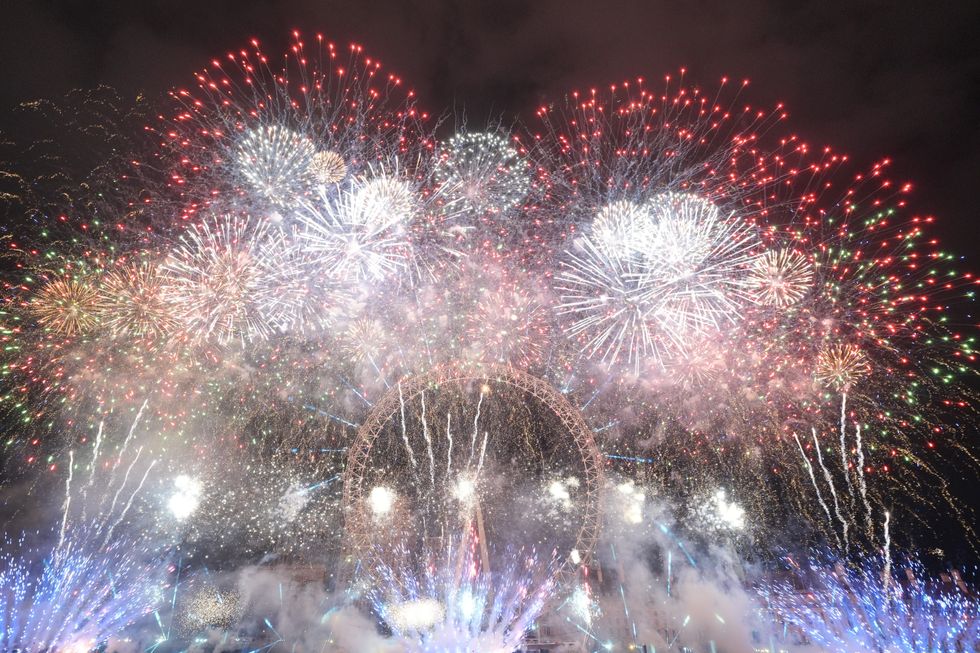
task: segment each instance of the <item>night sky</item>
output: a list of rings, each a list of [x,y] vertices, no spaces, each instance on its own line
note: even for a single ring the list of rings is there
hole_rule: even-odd
[[[784,2],[780,0],[653,2],[556,0],[471,2],[222,0],[214,1],[61,2],[20,0],[6,3],[0,23],[0,65],[4,73],[0,94],[0,111],[27,99],[59,95],[72,88],[109,84],[126,96],[161,93],[174,86],[192,84],[191,74],[212,58],[258,37],[268,55],[282,51],[293,28],[342,43],[357,41],[417,90],[422,106],[434,113],[465,114],[470,122],[525,116],[543,99],[640,75],[653,78],[686,66],[690,79],[710,88],[722,75],[753,81],[745,99],[762,107],[785,101],[790,111],[789,129],[815,145],[831,144],[864,166],[885,155],[894,158],[893,177],[914,182],[913,210],[939,217],[938,234],[953,250],[971,259],[980,239],[974,226],[976,190],[980,182],[980,50],[980,2]]]

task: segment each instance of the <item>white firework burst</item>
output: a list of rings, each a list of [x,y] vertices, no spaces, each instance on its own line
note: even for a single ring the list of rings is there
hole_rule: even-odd
[[[411,183],[395,174],[383,174],[359,179],[336,195],[320,191],[312,201],[301,201],[296,216],[302,227],[298,235],[303,242],[304,251],[315,256],[320,269],[329,278],[351,284],[367,281],[381,281],[408,269],[412,250],[409,238],[409,227],[417,211],[417,195]]]
[[[639,269],[632,257],[614,256],[587,237],[576,242],[574,250],[567,251],[557,278],[557,287],[560,294],[559,314],[572,318],[566,325],[568,334],[582,342],[584,352],[606,364],[616,364],[622,362],[637,368],[642,360],[660,354],[655,336],[645,318],[641,297],[643,290]]]
[[[241,135],[234,150],[234,159],[240,173],[255,192],[276,205],[288,204],[295,196],[303,193],[319,167],[313,168],[317,153],[313,142],[304,135],[280,125],[272,124],[250,128]]]
[[[679,346],[693,334],[705,334],[737,321],[741,310],[749,298],[744,287],[744,278],[759,242],[756,232],[751,226],[731,214],[724,218],[715,204],[693,195],[678,193],[665,193],[653,197],[648,204],[653,222],[649,235],[644,241],[643,269],[641,274],[642,298],[647,309],[645,315],[674,346]]]
[[[214,217],[190,228],[162,265],[161,270],[164,292],[174,308],[176,319],[190,341],[212,340],[220,344],[266,338],[273,332],[287,328],[295,318],[302,304],[305,290],[299,269],[282,233],[265,222],[232,215]]]
[[[752,264],[747,282],[759,304],[768,306],[785,307],[795,304],[801,300],[812,286],[814,277],[812,265],[805,256],[793,250],[783,248],[767,251],[756,257]]]
[[[602,207],[596,214],[591,226],[591,236],[597,246],[617,257],[626,257],[640,254],[652,225],[651,218],[646,208],[631,201],[621,200]]]
[[[737,321],[749,298],[744,279],[759,242],[753,227],[734,216],[723,217],[716,205],[695,195],[676,193],[654,195],[639,211],[619,202],[598,213],[603,220],[593,234],[577,241],[574,251],[568,251],[557,278],[560,301],[559,313],[572,318],[565,330],[582,342],[585,354],[607,364],[627,364],[636,372],[649,360],[663,366],[686,348],[692,339],[706,337]],[[623,233],[629,233],[630,247],[620,246]]]
[[[508,139],[493,133],[478,132],[456,134],[446,143],[435,168],[435,179],[452,205],[459,210],[483,214],[497,214],[505,212],[519,204],[528,193],[530,186],[530,167],[527,161]]]

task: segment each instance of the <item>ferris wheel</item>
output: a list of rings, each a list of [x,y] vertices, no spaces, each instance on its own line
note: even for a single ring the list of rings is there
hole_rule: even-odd
[[[555,573],[566,579],[590,561],[600,524],[599,495],[602,482],[602,461],[591,430],[578,410],[546,381],[507,366],[474,366],[451,364],[399,381],[376,403],[351,445],[345,473],[343,500],[348,548],[362,561],[399,555],[414,549],[436,550],[453,542],[459,551],[468,547],[478,551],[477,560],[484,571],[491,571],[500,559],[520,549],[553,556]]]

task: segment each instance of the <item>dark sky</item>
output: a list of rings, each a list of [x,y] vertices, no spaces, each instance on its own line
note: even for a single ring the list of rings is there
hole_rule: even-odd
[[[748,99],[759,106],[784,101],[791,111],[790,128],[813,144],[829,143],[867,164],[884,154],[895,158],[895,176],[915,182],[914,208],[939,216],[942,239],[959,253],[972,257],[980,238],[974,230],[976,191],[980,183],[980,2],[899,2],[750,0],[601,1],[597,0],[386,1],[348,0],[132,0],[125,2],[10,0],[0,16],[0,107],[7,108],[24,99],[59,94],[71,88],[106,83],[129,95],[141,90],[152,93],[191,83],[191,74],[212,58],[257,36],[268,53],[278,53],[293,28],[334,40],[359,42],[418,91],[424,107],[436,113],[464,108],[471,119],[527,114],[544,96],[559,98],[563,91],[642,75],[652,78],[685,66],[690,78],[708,87],[723,75],[753,80]]]

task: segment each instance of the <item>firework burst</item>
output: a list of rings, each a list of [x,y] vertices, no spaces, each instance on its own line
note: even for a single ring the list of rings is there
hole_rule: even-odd
[[[867,356],[861,348],[849,343],[844,344],[830,344],[823,348],[817,359],[814,374],[817,381],[822,384],[838,390],[847,390],[871,372],[871,366]]]
[[[330,150],[317,152],[314,156],[310,166],[311,173],[318,182],[325,185],[332,184],[338,184],[346,178],[347,174],[347,165],[342,155],[336,151]]]
[[[53,280],[43,286],[31,300],[29,307],[31,312],[43,328],[59,335],[75,336],[87,333],[98,327],[103,307],[100,295],[96,286],[89,279],[72,277]]]
[[[235,149],[235,161],[241,175],[254,190],[277,206],[288,206],[296,196],[302,194],[312,177],[311,170],[316,154],[315,146],[309,138],[279,125],[267,125],[249,129],[240,137]]]
[[[294,320],[302,300],[303,288],[282,234],[267,223],[225,214],[191,227],[161,266],[163,291],[167,299],[176,309],[176,317],[182,331],[193,341],[213,340],[219,344],[265,338],[288,325]]]
[[[436,183],[440,186],[448,204],[461,211],[482,215],[486,214],[497,215],[504,213],[518,205],[530,191],[530,165],[509,140],[497,134],[480,132],[456,134],[445,143],[435,170]]]
[[[733,216],[724,219],[716,206],[700,198],[682,194],[654,195],[643,210],[624,202],[613,205],[600,212],[600,231],[577,242],[577,250],[568,252],[556,282],[560,295],[559,314],[570,316],[569,335],[582,338],[586,354],[609,364],[622,363],[637,371],[651,359],[661,365],[690,345],[691,341],[736,323],[747,300],[742,283],[757,240],[751,227]]]
[[[763,594],[770,609],[812,641],[826,650],[853,653],[868,651],[890,651],[914,653],[950,653],[973,650],[980,641],[980,606],[976,599],[955,586],[949,587],[931,580],[920,564],[912,563],[906,568],[905,578],[894,578],[888,563],[874,559],[859,568],[849,568],[841,564],[804,570],[790,560],[791,569],[807,589],[801,593],[793,583],[775,584],[765,588]]]
[[[101,327],[117,337],[130,336],[156,341],[163,339],[172,331],[176,324],[173,317],[174,307],[169,304],[163,291],[157,266],[145,260],[125,264],[108,272],[102,279],[99,288],[101,303],[104,308],[101,323]]]
[[[395,174],[383,174],[361,178],[350,188],[343,191],[336,198],[321,191],[312,201],[301,202],[297,216],[303,227],[298,236],[305,252],[313,255],[324,274],[350,286],[365,282],[377,282],[409,271],[411,266],[412,246],[409,236],[409,226],[417,211],[417,196],[409,182]]]
[[[541,571],[548,568],[534,556],[508,556],[516,562],[492,575],[481,569],[472,549],[456,551],[451,545],[445,552],[430,552],[420,574],[410,565],[382,568],[379,575],[384,585],[373,592],[375,609],[400,642],[413,652],[468,653],[475,651],[490,653],[508,653],[518,648],[551,596],[552,584]]]
[[[747,282],[754,294],[757,302],[763,305],[784,308],[800,302],[813,285],[814,278],[812,266],[806,257],[796,251],[788,249],[777,249],[764,252],[753,261]]]

